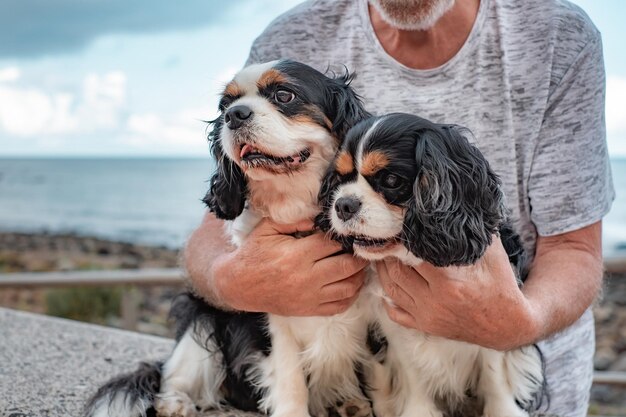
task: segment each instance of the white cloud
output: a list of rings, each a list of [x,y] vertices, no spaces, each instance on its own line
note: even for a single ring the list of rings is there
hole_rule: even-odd
[[[94,103],[99,102],[103,99],[115,103],[120,104],[124,102],[126,95],[126,77],[124,73],[120,71],[116,71],[102,75],[91,73],[86,76],[83,83],[83,90],[84,98],[87,103]]]
[[[113,129],[121,125],[126,101],[126,75],[121,72],[111,72],[103,75],[89,73],[83,81],[82,90],[78,96],[67,92],[47,92],[40,89],[0,84],[0,128],[10,134],[23,137],[92,132],[101,129]],[[5,79],[17,79],[20,75],[18,69],[9,68],[0,72],[0,79],[4,73]]]
[[[131,115],[127,122],[127,136],[125,142],[134,147],[150,149],[170,149],[179,152],[206,152],[206,143],[204,136],[206,125],[202,120],[208,112],[204,109],[184,109],[169,117],[163,117],[152,113]]]
[[[6,132],[21,136],[27,136],[37,134],[43,129],[53,113],[52,98],[35,89],[20,89],[0,86],[0,124]]]
[[[609,134],[626,133],[626,78],[615,76],[609,76],[607,79],[606,106],[606,116],[607,130]]]
[[[626,78],[618,76],[607,76],[606,107],[606,119],[609,153],[613,156],[626,156]]]
[[[236,74],[239,70],[237,67],[228,67],[219,72],[215,77],[218,82],[221,83],[220,87],[223,87],[222,88],[233,79]]]
[[[239,70],[239,68],[231,66],[220,71],[212,78],[207,90],[206,97],[208,97],[210,102],[210,108],[202,116],[203,120],[212,119],[218,116],[218,101],[225,87],[234,77]]]
[[[91,131],[98,129],[112,129],[119,126],[126,101],[126,77],[124,73],[119,71],[115,71],[103,75],[95,74],[88,74],[85,78],[83,84],[83,100],[80,107],[77,110],[77,115],[81,120],[81,124],[86,130]]]
[[[21,75],[21,72],[19,68],[15,67],[6,67],[8,68],[0,69],[0,82],[11,82],[15,81],[19,79]]]
[[[205,108],[187,108],[163,116],[155,113],[128,114],[127,91],[127,76],[122,72],[116,71],[103,74],[91,73],[86,75],[76,92],[49,92],[38,88],[0,83],[0,132],[4,131],[10,135],[27,139],[37,147],[51,147],[72,148],[76,145],[82,149],[91,147],[87,141],[106,133],[109,137],[109,144],[118,143],[130,150],[153,151],[173,151],[185,153],[206,152],[205,125],[203,121],[214,112],[208,102]],[[5,79],[16,79],[20,72],[2,70],[0,74]],[[223,84],[230,79],[235,70],[224,71],[219,77]],[[216,97],[222,88],[218,86],[215,92]]]

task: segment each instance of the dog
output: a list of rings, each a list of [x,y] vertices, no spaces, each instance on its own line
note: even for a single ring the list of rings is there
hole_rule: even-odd
[[[468,142],[469,131],[459,126],[436,124],[414,115],[396,113],[364,120],[350,130],[322,185],[320,197],[324,211],[316,220],[318,225],[358,256],[372,261],[394,256],[411,267],[426,261],[438,267],[469,265],[480,259],[492,241],[492,236],[498,233],[521,286],[526,277],[528,267],[521,241],[507,220],[500,181],[478,149]],[[387,345],[384,359],[370,379],[375,385],[385,387],[388,395],[373,402],[378,415],[410,417],[419,416],[443,417],[444,411],[453,412],[467,400],[467,393],[477,396],[483,404],[483,417],[525,417],[538,406],[545,390],[544,366],[541,353],[535,345],[506,352],[502,352],[463,342],[430,336],[402,326],[389,319],[379,299],[377,303],[376,324]],[[380,297],[385,296],[378,280],[370,279],[366,290]]]
[[[116,378],[101,388],[87,405],[86,416],[136,416],[155,413],[160,416],[190,417],[196,415],[198,409],[230,406],[244,410],[270,413],[274,417],[295,417],[322,416],[337,404],[354,407],[354,398],[363,411],[360,415],[369,415],[369,403],[360,384],[358,368],[368,354],[366,344],[367,324],[358,299],[348,311],[332,317],[285,317],[272,314],[223,311],[207,304],[199,297],[190,292],[175,300],[171,313],[176,323],[176,346],[172,354],[164,363],[144,364],[134,373]],[[320,211],[317,198],[322,179],[350,127],[369,116],[358,97],[350,87],[352,75],[329,77],[304,64],[286,59],[243,68],[226,87],[219,103],[219,113],[209,137],[217,167],[204,202],[218,218],[227,220],[227,232],[234,244],[239,245],[262,218],[286,224],[314,218]]]

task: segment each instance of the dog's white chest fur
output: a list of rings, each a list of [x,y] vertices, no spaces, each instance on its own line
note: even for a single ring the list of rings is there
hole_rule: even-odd
[[[484,415],[490,417],[510,416],[517,417],[527,417],[527,413],[518,407],[515,401],[529,402],[537,389],[536,384],[542,377],[541,362],[534,347],[527,347],[507,352],[501,352],[468,343],[433,336],[399,325],[391,320],[382,306],[381,299],[388,300],[373,270],[365,291],[371,294],[370,302],[377,322],[388,342],[385,366],[395,378],[395,384],[388,381],[382,385],[393,386],[390,394],[383,405],[393,410],[382,414],[406,417],[421,415],[443,417],[443,413],[435,406],[434,398],[444,398],[449,405],[460,404],[468,391],[477,392],[485,401]],[[413,256],[400,256],[408,265],[417,265],[421,261]]]
[[[273,341],[283,339],[285,332],[291,334],[296,345],[297,357],[293,364],[298,364],[298,368],[289,379],[299,379],[298,374],[303,371],[306,376],[306,384],[309,395],[309,407],[314,413],[323,411],[324,407],[341,400],[355,399],[362,396],[354,369],[355,363],[361,363],[367,352],[363,342],[366,338],[367,326],[363,309],[366,304],[364,295],[346,312],[330,317],[286,317],[270,315],[269,323]],[[276,358],[284,360],[289,353],[276,354]]]
[[[324,412],[327,406],[341,400],[359,399],[363,396],[354,366],[358,363],[363,363],[368,353],[366,343],[371,293],[362,291],[360,296],[350,308],[343,313],[328,317],[290,317],[268,314],[269,332],[272,338],[272,350],[270,356],[259,361],[255,384],[268,389],[268,394],[264,399],[263,408],[273,411],[272,415],[297,416],[300,409],[297,404],[307,403],[313,415]],[[264,216],[247,209],[229,225],[228,230],[235,245],[240,245],[247,236]],[[310,211],[311,218],[318,210],[315,206],[299,208],[300,213]]]

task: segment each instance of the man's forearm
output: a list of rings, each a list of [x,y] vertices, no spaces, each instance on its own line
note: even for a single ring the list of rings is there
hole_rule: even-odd
[[[384,291],[395,305],[386,304],[387,312],[392,320],[406,327],[417,329],[428,334],[471,343],[498,350],[506,351],[533,343],[568,326],[576,320],[593,301],[601,282],[601,226],[599,222],[590,227],[552,237],[543,237],[538,240],[536,255],[532,270],[521,293],[518,288],[506,253],[499,238],[490,246],[481,260],[471,266],[439,268],[425,262],[413,268],[391,259],[376,264]]]
[[[207,212],[201,224],[190,237],[184,249],[183,256],[183,263],[194,290],[197,294],[201,296],[211,304],[218,307],[227,308],[223,301],[217,293],[214,278],[215,263],[222,257],[226,256],[234,251],[234,247],[229,244],[223,232],[223,221],[216,219],[214,215]]]
[[[311,233],[314,224],[309,220],[290,225],[278,224],[266,219],[261,220],[237,248],[230,244],[224,229],[224,223],[207,212],[201,226],[191,235],[184,253],[183,260],[195,292],[209,303],[221,309],[254,312],[265,312],[287,316],[324,316],[337,314],[346,310],[356,299],[365,279],[364,269],[369,263],[348,254],[339,254],[342,245],[329,239],[322,233]],[[292,235],[304,232],[308,235],[299,239]]]
[[[534,330],[536,340],[540,340],[569,326],[579,318],[595,299],[601,286],[603,272],[602,267],[601,240],[601,222],[576,231],[553,237],[539,237],[536,254],[528,279],[523,288],[523,292],[531,304],[537,326]]]

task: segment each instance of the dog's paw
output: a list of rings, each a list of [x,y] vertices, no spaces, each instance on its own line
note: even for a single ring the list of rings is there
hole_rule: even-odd
[[[373,417],[374,415],[369,401],[361,399],[357,399],[338,403],[333,409],[329,410],[328,417]]]
[[[198,411],[195,404],[188,395],[182,392],[169,392],[167,393],[159,394],[155,401],[155,409],[158,417],[198,417]]]

